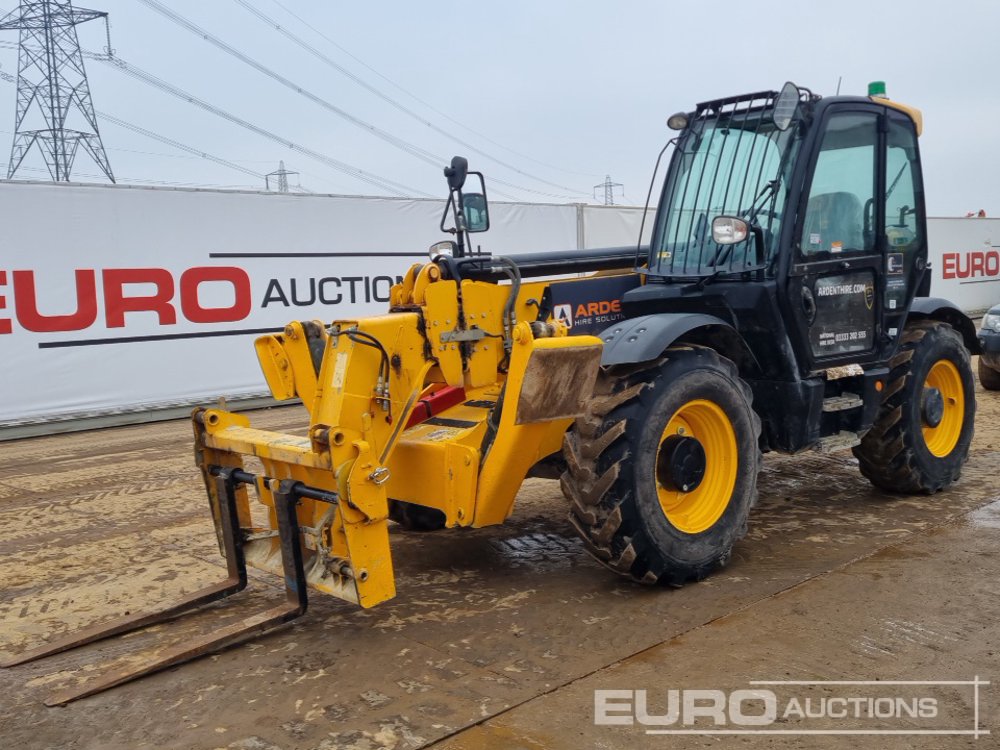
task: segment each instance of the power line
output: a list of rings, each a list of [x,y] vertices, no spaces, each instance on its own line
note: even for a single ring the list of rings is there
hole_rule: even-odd
[[[149,85],[263,137],[281,144],[292,150],[307,156],[334,169],[400,197],[415,195],[426,197],[433,197],[426,193],[365,171],[293,141],[210,104],[179,88],[117,57],[113,58],[85,51],[86,56],[112,66],[124,74]]]
[[[187,152],[206,160],[219,164],[228,168],[256,178],[263,179],[263,174],[247,168],[234,162],[221,158],[161,135],[120,119],[104,112],[97,112],[101,119],[146,137]]]
[[[434,196],[352,166],[283,137],[206,102],[150,73],[130,64],[118,57],[114,57],[109,45],[108,50],[111,54],[101,54],[82,49],[82,55],[89,59],[112,65],[121,72],[230,122],[276,142],[346,174],[400,197],[407,197],[407,194],[430,198]],[[216,157],[105,113],[98,113],[117,125],[227,167],[233,168],[256,177],[263,177],[263,175],[244,168],[231,161]],[[493,182],[516,189],[556,198],[571,198],[522,187],[502,180],[491,178]],[[502,197],[517,200],[513,196],[494,188],[493,193]],[[17,45],[0,41],[0,48],[15,49]],[[444,160],[430,156],[437,161],[429,162],[439,166]],[[0,77],[13,82],[13,78],[1,72]],[[306,192],[311,192],[300,186],[295,186]]]
[[[168,153],[161,151],[152,151],[137,149],[110,146],[105,148],[110,152],[127,153],[132,154],[146,156],[193,161],[198,161],[202,159],[201,153],[197,154],[184,154]],[[106,119],[104,115],[100,115],[102,119]]]
[[[233,185],[187,182],[181,182],[143,178],[123,177],[121,183],[156,185],[178,187],[219,189],[240,190],[257,190],[257,186],[239,184]],[[22,167],[23,171],[43,174],[47,173],[47,169],[40,167]],[[103,175],[76,172],[75,176],[87,178],[100,179]],[[7,164],[0,164],[0,167],[10,166]]]
[[[188,152],[196,157],[208,160],[258,179],[265,179],[265,175],[242,166],[236,163],[195,148],[116,117],[107,113],[93,110],[91,105],[89,119],[93,121],[96,131],[96,116],[100,116],[104,120],[148,138],[153,139],[170,146]],[[0,9],[0,18],[5,18],[9,23],[22,22],[27,23],[33,28],[44,29],[49,22],[57,19],[52,19],[44,15],[25,13],[22,8],[22,15],[16,18],[13,12],[6,14]],[[82,71],[84,54],[91,59],[107,62],[111,51],[110,36],[106,55],[101,55],[91,52],[84,53],[76,44],[76,54],[81,58],[77,61],[72,59],[73,67]],[[89,11],[77,11],[69,7],[70,12],[74,14],[74,22],[81,22],[95,18],[106,18],[106,14]],[[376,178],[380,182],[385,182],[385,185],[373,183],[393,193],[402,196],[406,194],[393,189],[393,186],[402,188],[411,192],[417,192],[393,182]],[[37,45],[18,45],[19,50],[36,58],[45,50]],[[18,79],[0,70],[0,79],[8,82],[18,84]],[[12,178],[13,173],[20,164],[20,159],[16,162],[12,159],[10,163]],[[359,178],[368,174],[360,170],[349,172],[352,176]],[[188,184],[149,180],[141,180],[153,184]],[[58,171],[54,174],[63,174],[65,179],[69,179],[68,169],[64,171]],[[297,184],[295,188],[307,193],[311,192]],[[0,46],[10,48],[15,45],[0,42]],[[297,148],[296,144],[286,143],[282,142],[292,148]],[[193,97],[187,97],[189,102],[196,103]],[[23,168],[30,171],[39,171],[33,168],[25,167]],[[81,174],[81,176],[92,177],[97,175]],[[98,160],[98,165],[104,170],[104,166]],[[353,170],[356,169],[348,165],[343,165]],[[320,160],[327,164],[326,158]],[[78,14],[85,14],[78,18]],[[337,169],[341,163],[337,162]],[[161,154],[161,156],[173,156]],[[138,73],[142,71],[132,71]],[[106,176],[111,176],[107,172]]]
[[[246,54],[238,50],[184,17],[166,7],[156,0],[138,0],[143,4],[159,13],[174,23],[275,81],[353,124],[398,148],[434,166],[439,166],[444,163],[443,159],[424,149],[389,133],[368,122],[354,116],[332,103],[285,77]]]
[[[253,171],[234,162],[221,158],[200,150],[116,117],[108,113],[97,110],[96,113],[102,120],[183,151],[190,153],[196,158],[205,159],[256,178],[262,179],[266,176],[262,173]],[[10,83],[16,83],[16,79],[0,70],[0,79]],[[172,157],[177,155],[161,154],[152,154],[158,156]],[[114,149],[122,151],[130,151],[126,149]],[[134,152],[138,153],[149,153],[147,152]],[[178,157],[182,158],[193,158],[191,157]]]
[[[363,170],[295,142],[208,103],[152,74],[126,62],[121,58],[84,50],[83,54],[86,58],[110,65],[122,73],[171,95],[252,132],[259,136],[267,138],[336,170],[379,188],[398,197],[408,197],[412,196],[430,198],[436,197],[427,193]],[[16,45],[0,41],[0,48],[15,49]],[[5,74],[0,72],[0,78],[14,80]]]
[[[578,193],[576,189],[552,182],[527,172],[486,152],[465,140],[445,130],[367,82],[339,64],[301,38],[282,26],[272,18],[265,14],[247,0],[232,0],[237,4],[279,33],[326,64],[350,79],[363,88],[397,109],[420,122],[437,133],[490,160],[525,177],[561,190]]]
[[[440,167],[446,160],[442,157],[383,130],[349,113],[264,65],[255,59],[233,47],[186,18],[164,6],[157,0],[138,0],[181,27],[291,90],[375,136],[421,160],[436,167]],[[517,190],[555,198],[572,198],[572,196],[565,196],[528,188],[495,178],[490,178],[494,182]]]
[[[137,67],[129,64],[120,58],[83,50],[84,57],[110,65],[125,74],[230,122],[309,157],[329,167],[379,188],[399,197],[414,195],[431,198],[429,194],[403,185],[360,169],[308,148],[201,100],[196,97]],[[18,45],[0,41],[0,48],[13,49]],[[10,78],[6,74],[0,73],[0,77]]]
[[[597,174],[567,169],[544,162],[510,148],[498,142],[481,132],[462,123],[446,112],[442,111],[386,76],[339,44],[320,30],[297,14],[279,0],[271,0],[271,2],[297,21],[372,73],[391,85],[431,111],[465,130],[514,155],[553,170],[588,177],[597,177]]]

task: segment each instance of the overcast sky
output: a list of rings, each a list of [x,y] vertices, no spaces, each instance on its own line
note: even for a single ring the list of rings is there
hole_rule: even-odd
[[[885,2],[843,0],[833,3],[778,1],[701,3],[521,0],[498,2],[341,2],[337,0],[244,0],[373,87],[420,117],[409,116],[277,33],[234,0],[163,0],[173,10],[313,94],[431,156],[434,166],[292,91],[181,28],[139,0],[103,0],[93,7],[111,14],[113,47],[120,58],[237,116],[320,153],[425,194],[444,195],[440,166],[454,154],[468,155],[472,168],[484,170],[495,195],[541,202],[588,202],[606,174],[622,186],[615,201],[643,204],[657,153],[668,136],[665,118],[704,99],[779,87],[788,79],[824,95],[833,95],[842,76],[842,94],[864,94],[869,80],[885,79],[890,97],[923,108],[926,130],[921,142],[930,215],[961,215],[984,207],[990,216],[1000,216],[997,145],[1000,116],[996,43],[1000,22],[1000,3],[988,0]],[[290,179],[315,192],[381,194],[382,190],[187,104],[97,61],[87,61],[96,109],[262,174],[277,169],[279,160],[301,175]],[[212,186],[263,187],[263,181],[105,122],[101,131],[119,182],[157,181]],[[0,154],[6,155],[14,117],[15,86],[0,82]],[[100,21],[78,27],[83,48],[98,51],[106,45]],[[16,50],[0,49],[2,71],[16,74]],[[81,154],[77,174],[97,174],[96,166]],[[479,149],[480,154],[433,129],[427,122]],[[4,13],[14,7],[12,0],[0,0]],[[25,165],[43,167],[36,154]]]

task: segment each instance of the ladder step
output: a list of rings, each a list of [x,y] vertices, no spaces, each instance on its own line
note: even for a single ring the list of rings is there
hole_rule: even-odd
[[[844,394],[824,399],[822,410],[825,412],[835,412],[848,410],[860,407],[864,404],[863,400],[860,396],[850,393],[844,393]]]
[[[864,370],[858,363],[845,366],[830,368],[823,372],[827,380],[834,380],[864,375]]]
[[[816,444],[813,449],[817,452],[827,454],[855,447],[861,443],[861,438],[857,433],[845,431],[842,431],[837,434],[821,438]]]

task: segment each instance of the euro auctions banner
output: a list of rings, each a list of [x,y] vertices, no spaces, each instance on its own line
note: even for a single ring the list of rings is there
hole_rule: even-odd
[[[425,260],[427,247],[445,237],[438,229],[444,202],[432,201],[0,182],[0,428],[81,417],[139,411],[267,393],[253,350],[253,338],[296,319],[329,321],[385,312],[391,285],[413,264]],[[643,212],[636,208],[494,203],[491,210],[492,230],[476,237],[485,251],[506,255],[578,248],[631,245],[638,237]],[[1000,302],[1000,221],[985,219],[933,219],[929,224],[935,295],[949,297],[971,312]],[[647,239],[652,225],[652,214],[644,224]]]
[[[931,295],[949,299],[970,314],[979,314],[1000,302],[1000,220],[980,218],[933,218],[928,221],[928,235],[933,277]]]
[[[0,183],[0,363],[0,427],[39,421],[143,409],[267,393],[253,350],[254,337],[298,319],[328,321],[386,311],[390,286],[438,240],[443,202],[41,184]],[[507,254],[577,247],[577,207],[495,204],[492,231],[480,237],[486,250]]]

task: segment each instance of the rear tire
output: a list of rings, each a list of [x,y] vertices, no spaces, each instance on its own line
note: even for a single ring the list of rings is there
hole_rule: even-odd
[[[970,359],[960,334],[947,324],[935,321],[920,321],[906,326],[898,353],[890,362],[890,373],[879,412],[872,428],[853,451],[858,460],[862,474],[878,487],[887,491],[911,494],[937,492],[956,481],[967,458],[974,431],[975,391]],[[937,391],[941,396],[942,416],[928,419],[928,397],[937,398],[931,391]]]
[[[978,363],[978,372],[979,380],[984,389],[989,390],[1000,390],[1000,372],[990,367],[983,362],[982,357],[980,357]]]
[[[701,579],[728,562],[734,543],[746,534],[748,513],[757,496],[757,477],[761,460],[759,445],[760,421],[751,406],[752,394],[732,362],[706,347],[678,345],[658,361],[603,370],[587,412],[565,435],[563,454],[568,467],[560,479],[563,490],[571,504],[570,519],[592,555],[606,567],[640,582],[674,585]]]
[[[445,513],[439,510],[403,501],[389,499],[389,518],[407,530],[421,532],[434,531],[443,529],[447,523]]]

